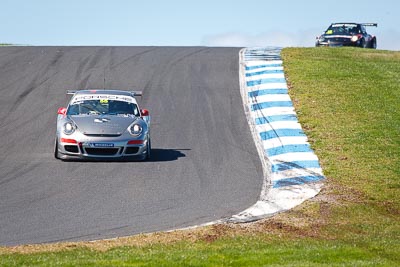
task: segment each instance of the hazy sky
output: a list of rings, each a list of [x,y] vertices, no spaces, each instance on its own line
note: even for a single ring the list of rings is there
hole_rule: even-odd
[[[2,18],[2,24],[0,28],[0,43],[9,43],[25,45],[94,45],[151,46],[314,46],[315,38],[333,22],[378,22],[378,27],[367,28],[370,33],[377,35],[378,49],[400,50],[400,0],[336,0],[332,1],[310,0],[245,0],[203,0],[199,1],[181,0],[155,0],[151,1],[121,0],[0,0],[0,14]]]

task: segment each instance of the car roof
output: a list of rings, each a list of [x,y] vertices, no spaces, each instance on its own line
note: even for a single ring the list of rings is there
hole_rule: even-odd
[[[348,24],[353,25],[361,25],[361,23],[349,22],[334,22],[336,23],[331,23],[331,25],[344,25]]]
[[[93,94],[99,94],[114,95],[118,95],[129,96],[134,97],[134,93],[130,91],[117,90],[111,89],[89,89],[85,90],[80,90],[75,92],[75,95],[84,94],[88,95]]]
[[[132,103],[137,104],[136,96],[142,96],[142,92],[140,91],[126,91],[122,90],[106,89],[86,89],[88,90],[67,91],[67,94],[73,95],[73,96],[70,101],[70,103],[72,103],[80,99],[84,99],[88,100],[92,98],[93,97],[97,98],[101,96],[109,96],[109,97],[113,96],[113,99],[124,101],[123,99],[128,100],[126,99],[130,99],[131,100],[127,101]]]

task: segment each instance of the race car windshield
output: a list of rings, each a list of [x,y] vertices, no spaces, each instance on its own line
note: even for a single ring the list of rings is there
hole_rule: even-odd
[[[330,35],[342,35],[355,34],[360,33],[360,26],[359,28],[357,24],[334,24],[330,26],[325,33],[325,34]]]
[[[69,106],[67,111],[67,115],[125,115],[129,115],[140,116],[137,105],[136,104],[123,101],[116,100],[100,99],[94,100],[84,100],[77,102],[75,102]]]

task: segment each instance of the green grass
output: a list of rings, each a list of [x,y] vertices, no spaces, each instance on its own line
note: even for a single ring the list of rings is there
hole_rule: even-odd
[[[83,249],[53,253],[43,253],[31,255],[4,255],[0,263],[7,265],[24,266],[34,266],[38,265],[51,266],[135,266],[139,265],[154,266],[246,266],[272,265],[281,266],[355,266],[359,265],[382,266],[393,266],[396,262],[383,253],[379,254],[361,245],[344,243],[339,241],[319,242],[314,240],[282,241],[276,240],[268,242],[259,237],[247,238],[222,239],[211,244],[203,242],[190,243],[184,242],[179,242],[169,246],[158,245],[141,248],[133,247],[120,247],[101,252],[87,249]]]
[[[359,191],[371,200],[378,200],[383,205],[399,210],[399,200],[398,196],[400,185],[400,53],[354,49],[293,49],[284,54],[286,70],[292,87],[291,94],[295,102],[300,121],[306,129],[316,153],[320,156],[325,174],[341,184]]]
[[[314,150],[319,157],[327,179],[325,187],[318,197],[290,211],[256,223],[247,225],[223,225],[176,233],[168,233],[137,237],[115,242],[112,246],[105,242],[65,245],[47,246],[31,251],[32,247],[12,248],[0,248],[0,266],[258,266],[262,265],[281,266],[400,266],[400,97],[400,52],[347,48],[286,48],[282,52],[286,74],[290,85],[290,93],[300,120]]]

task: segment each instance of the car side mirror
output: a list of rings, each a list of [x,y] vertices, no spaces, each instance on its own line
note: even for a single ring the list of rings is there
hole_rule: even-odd
[[[141,112],[142,118],[148,125],[149,127],[150,125],[150,115],[148,110],[146,109],[142,109]]]
[[[149,111],[146,109],[142,109],[141,111],[142,117],[146,117],[149,116]]]
[[[65,117],[67,109],[64,107],[60,107],[57,112],[58,115],[64,115]]]

